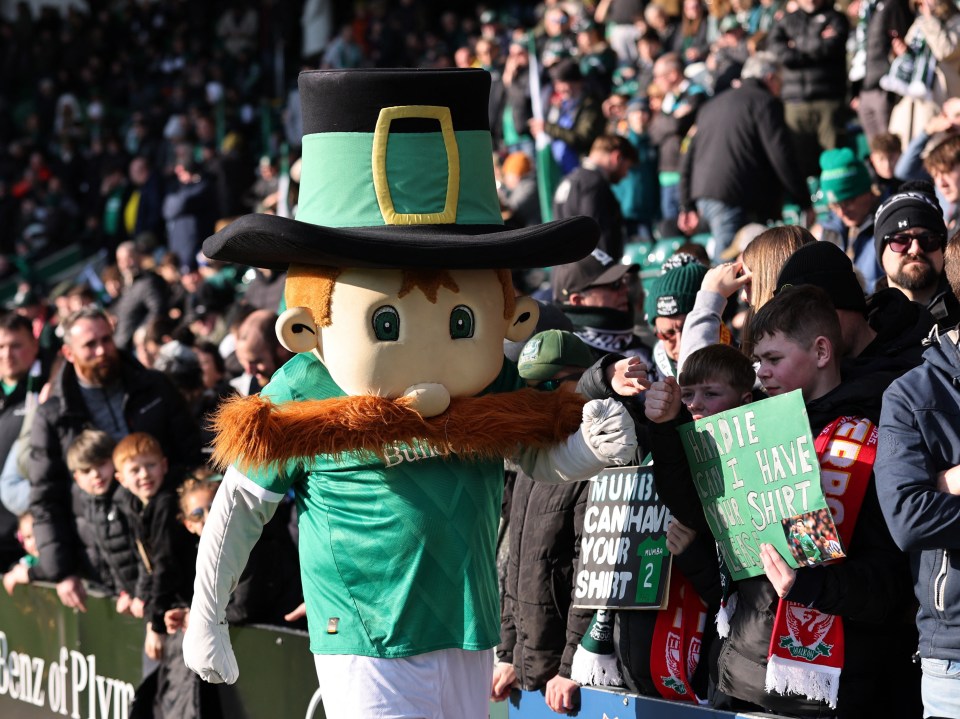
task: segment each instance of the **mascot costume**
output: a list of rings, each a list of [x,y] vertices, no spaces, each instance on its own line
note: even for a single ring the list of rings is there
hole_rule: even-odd
[[[300,203],[296,220],[264,215],[244,216],[204,242],[204,253],[214,259],[288,271],[278,337],[296,355],[278,371],[260,395],[228,402],[216,418],[215,460],[228,467],[201,540],[194,599],[183,650],[188,666],[209,682],[235,682],[239,674],[225,619],[225,605],[264,526],[285,494],[293,490],[299,513],[301,566],[310,637],[327,717],[486,718],[500,619],[494,554],[503,483],[503,457],[511,456],[535,479],[551,482],[587,479],[605,466],[628,463],[637,447],[633,423],[619,402],[525,389],[514,365],[503,357],[503,340],[522,341],[532,334],[539,314],[535,301],[515,297],[509,270],[573,262],[593,250],[599,233],[594,221],[580,217],[512,231],[503,228],[495,187],[488,117],[489,74],[481,70],[359,70],[303,72],[300,77],[304,132]]]

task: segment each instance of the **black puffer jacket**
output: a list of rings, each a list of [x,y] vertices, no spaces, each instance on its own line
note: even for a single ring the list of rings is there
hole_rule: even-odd
[[[536,482],[518,470],[509,504],[509,548],[501,618],[501,642],[497,649],[497,660],[513,664],[520,684],[526,690],[539,690],[557,674],[568,678],[573,655],[595,611],[571,608],[575,570],[580,551],[583,522],[590,482],[572,482],[557,484]],[[605,367],[623,357],[608,354],[586,371],[578,384],[578,392],[586,397],[598,399],[615,396],[604,378]]]
[[[496,653],[499,660],[513,663],[521,688],[537,691],[558,674],[569,678],[572,657],[593,615],[593,610],[571,609],[574,572],[578,556],[589,483],[579,482],[560,485],[538,483],[520,473],[515,482],[510,513],[510,546],[502,612],[501,643]]]
[[[781,96],[785,103],[806,102],[817,100],[843,100],[847,89],[846,56],[846,43],[849,32],[849,24],[845,16],[830,7],[824,7],[817,12],[809,14],[800,10],[789,14],[773,26],[769,39],[769,48],[783,64],[783,85]]]
[[[31,483],[31,510],[34,516],[34,530],[40,557],[39,567],[43,576],[54,582],[78,572],[78,544],[74,518],[71,508],[71,488],[73,481],[65,461],[66,452],[70,445],[85,428],[95,428],[81,394],[73,365],[67,363],[52,381],[53,387],[49,399],[39,407],[32,426],[29,471]],[[134,358],[121,353],[121,384],[125,390],[124,416],[130,432],[146,432],[157,438],[170,464],[169,477],[178,477],[185,468],[200,464],[200,431],[181,396],[162,373],[144,369]]]
[[[113,594],[128,593],[131,597],[135,596],[140,561],[137,553],[134,532],[126,515],[117,505],[116,500],[119,492],[121,497],[124,492],[116,482],[112,482],[108,491],[100,496],[89,495],[81,491],[77,485],[73,485],[74,507],[78,534],[84,546],[92,577]]]

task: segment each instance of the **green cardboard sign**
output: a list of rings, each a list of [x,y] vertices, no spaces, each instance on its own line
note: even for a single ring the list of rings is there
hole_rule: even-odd
[[[710,416],[679,428],[694,483],[705,510],[706,518],[734,580],[763,575],[760,551],[761,543],[773,544],[791,567],[814,565],[843,555],[836,530],[821,487],[819,465],[801,392],[797,390]]]

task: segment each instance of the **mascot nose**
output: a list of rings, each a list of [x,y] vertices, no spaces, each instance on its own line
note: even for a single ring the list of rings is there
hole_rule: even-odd
[[[432,417],[443,413],[448,407],[450,403],[450,394],[444,385],[437,383],[422,383],[411,386],[404,391],[403,398],[409,401],[409,406],[425,417]]]

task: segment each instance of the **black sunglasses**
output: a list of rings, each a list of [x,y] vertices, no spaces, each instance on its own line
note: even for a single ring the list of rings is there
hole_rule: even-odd
[[[913,241],[916,240],[921,250],[925,252],[932,252],[943,248],[943,236],[930,232],[926,232],[915,235],[901,234],[888,235],[884,237],[884,241],[894,253],[901,254],[907,251],[911,246]]]
[[[534,384],[534,389],[541,391],[555,391],[564,381],[579,381],[583,373],[573,373],[556,378],[545,380],[535,385]]]

